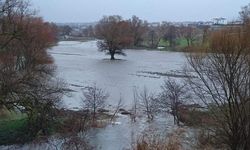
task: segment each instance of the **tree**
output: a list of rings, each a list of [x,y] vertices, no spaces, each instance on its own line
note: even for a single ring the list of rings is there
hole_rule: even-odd
[[[197,34],[197,29],[193,27],[190,26],[186,27],[184,27],[184,26],[180,28],[180,32],[182,36],[186,39],[188,46],[188,47],[193,46],[194,42],[197,38],[198,32]],[[205,29],[204,33],[206,31]]]
[[[154,96],[150,93],[149,93],[147,88],[145,86],[142,92],[141,90],[141,94],[140,92],[139,95],[138,94],[140,108],[147,114],[147,118],[150,120],[153,120],[154,119],[154,115],[156,112],[155,101],[156,101]]]
[[[169,46],[172,47],[174,47],[176,44],[176,40],[178,36],[178,32],[177,27],[173,26],[175,25],[167,24],[163,25],[165,26],[165,30],[163,38],[169,42]]]
[[[168,112],[173,115],[174,119],[174,123],[178,125],[179,126],[180,113],[180,109],[181,107],[187,100],[190,96],[188,93],[188,91],[185,84],[178,83],[174,80],[169,78],[169,79],[163,82],[165,83],[161,86],[162,92],[161,92],[157,101],[159,108],[164,110]]]
[[[94,37],[94,29],[92,25],[89,26],[82,30],[83,35],[86,37]]]
[[[65,26],[59,26],[59,32],[61,36],[66,37],[64,36],[69,36],[73,29],[68,25],[63,25]]]
[[[159,25],[157,26],[152,26],[148,27],[148,39],[147,39],[149,47],[153,49],[157,48],[161,39],[163,36],[165,32],[165,30],[164,26]]]
[[[203,26],[202,27],[202,33],[203,31],[202,36],[202,43],[203,45],[206,44],[207,41],[208,43],[209,31],[210,26],[206,25],[205,25]]]
[[[157,33],[155,29],[151,29],[148,34],[149,40],[148,39],[149,47],[152,48],[157,48],[160,40],[159,35],[158,37]]]
[[[188,56],[188,60],[190,67],[190,73],[198,77],[189,80],[190,85],[195,93],[204,103],[211,112],[215,122],[213,130],[217,138],[217,140],[226,145],[232,150],[243,149],[249,149],[250,147],[249,141],[250,137],[250,116],[249,118],[250,110],[250,51],[249,34],[241,28],[233,28],[231,29],[223,29],[212,34],[210,41],[210,45],[206,52],[196,53],[191,54]]]
[[[114,119],[116,115],[123,106],[123,100],[120,94],[120,98],[117,105],[116,106],[113,114],[110,119],[110,121],[111,123]]]
[[[250,23],[250,4],[247,5],[243,7],[242,6],[242,10],[238,13],[240,14],[240,18],[242,21],[244,25],[245,23],[245,25]]]
[[[133,90],[133,105],[132,109],[131,120],[134,122],[136,122],[137,112],[138,114],[137,110],[138,112],[137,108],[138,110],[139,101],[139,97],[138,92],[136,87],[134,87]]]
[[[133,46],[140,46],[141,42],[143,41],[143,35],[146,33],[147,29],[147,23],[142,21],[141,19],[135,16],[133,16],[132,19],[129,20],[130,27],[133,39]]]
[[[1,20],[0,25],[0,67],[0,105],[4,106],[10,110],[14,110],[18,109],[28,115],[29,133],[34,137],[40,131],[45,134],[48,134],[48,127],[53,123],[55,109],[59,107],[61,98],[65,91],[63,82],[55,77],[55,67],[53,64],[53,60],[47,52],[47,50],[55,41],[55,33],[50,24],[46,23],[40,18],[35,16],[29,9],[29,4],[21,0],[9,0],[1,3],[0,7],[1,11],[0,16]]]
[[[106,52],[111,56],[111,60],[113,60],[115,59],[114,55],[117,54],[125,55],[122,50],[127,47],[130,46],[133,41],[132,35],[130,31],[129,23],[127,21],[121,20],[123,19],[119,16],[109,16],[107,17],[103,17],[97,24],[95,29],[96,35],[101,41],[98,42],[98,46],[100,51],[102,51]]]
[[[95,83],[95,85],[91,87],[88,87],[84,90],[83,91],[84,98],[82,98],[82,103],[83,109],[85,109],[89,110],[92,114],[92,120],[94,121],[96,120],[96,116],[98,109],[103,109],[105,106],[105,102],[109,96],[108,92],[107,94],[103,89],[97,87]]]

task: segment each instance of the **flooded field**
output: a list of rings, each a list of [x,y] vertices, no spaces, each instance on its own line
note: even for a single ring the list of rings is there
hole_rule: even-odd
[[[121,94],[125,107],[129,108],[132,102],[133,92],[133,88],[136,87],[142,90],[144,86],[153,92],[157,92],[166,77],[175,77],[180,78],[184,75],[181,72],[186,60],[184,53],[174,52],[153,51],[141,50],[126,50],[125,52],[128,56],[116,56],[116,58],[120,60],[110,61],[109,56],[99,52],[96,45],[96,41],[84,42],[72,42],[69,41],[65,42],[59,42],[59,44],[50,50],[50,52],[54,58],[55,62],[58,67],[58,74],[69,84],[69,88],[73,90],[71,97],[64,97],[65,106],[71,109],[75,108],[75,109],[79,108],[82,95],[81,89],[86,86],[92,85],[95,83],[110,93],[110,98],[106,101],[110,104],[116,104]]]
[[[111,94],[107,102],[110,105],[116,105],[121,95],[123,99],[123,104],[126,109],[130,109],[133,102],[133,88],[135,87],[141,90],[146,87],[152,92],[156,93],[160,90],[160,86],[166,78],[171,77],[182,78],[183,75],[181,71],[186,61],[184,53],[174,52],[151,51],[145,50],[125,50],[127,56],[115,56],[119,60],[110,61],[108,56],[103,53],[99,52],[95,41],[88,42],[60,42],[57,46],[50,50],[50,52],[54,58],[57,66],[59,75],[69,84],[70,89],[74,90],[70,97],[64,97],[65,106],[71,109],[77,109],[81,107],[81,100],[82,94],[81,89],[86,86],[92,85],[95,83]],[[170,115],[166,115],[162,116],[158,116],[153,122],[148,123],[145,117],[140,117],[136,123],[131,122],[129,116],[121,116],[117,119],[118,125],[109,125],[102,129],[94,129],[88,132],[88,137],[92,145],[95,145],[97,149],[108,150],[118,150],[129,149],[139,134],[146,130],[157,131],[165,131],[161,133],[165,135],[174,130],[173,120]]]
[[[95,41],[85,42],[74,42],[69,41],[65,42],[61,42],[56,46],[49,50],[49,52],[53,57],[58,68],[58,75],[68,83],[69,87],[73,92],[68,96],[64,96],[64,107],[71,109],[76,110],[81,108],[82,88],[93,85],[95,83],[106,90],[111,95],[107,101],[109,107],[108,109],[117,104],[121,94],[123,100],[124,108],[128,110],[131,109],[133,101],[133,88],[136,87],[139,91],[146,87],[153,93],[157,93],[158,92],[163,81],[169,77],[174,77],[178,79],[182,79],[184,75],[181,70],[182,70],[186,60],[184,53],[174,52],[153,51],[143,50],[125,50],[127,56],[115,56],[119,60],[110,61],[108,56],[103,53],[99,52]],[[157,115],[153,122],[147,122],[146,116],[140,115],[135,123],[131,121],[129,116],[119,115],[116,120],[116,124],[110,124],[103,128],[93,129],[87,132],[85,136],[89,139],[90,143],[95,146],[95,149],[102,150],[120,150],[131,149],[131,147],[136,140],[143,132],[152,133],[159,132],[160,135],[167,136],[176,128],[172,116],[167,114]],[[32,149],[52,149],[54,148],[46,144],[32,146]],[[18,148],[24,150],[31,146],[28,144]]]

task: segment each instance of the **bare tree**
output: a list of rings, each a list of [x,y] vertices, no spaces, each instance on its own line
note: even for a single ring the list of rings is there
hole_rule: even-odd
[[[180,32],[181,36],[185,38],[187,42],[188,46],[188,47],[193,46],[194,43],[197,39],[198,33],[198,29],[194,27],[189,26],[187,27],[184,26],[180,28]]]
[[[145,86],[143,90],[143,91],[140,92],[138,96],[139,96],[139,104],[141,109],[147,114],[147,118],[150,120],[153,120],[154,118],[154,114],[156,113],[155,100],[156,102],[154,95],[151,93],[149,93],[147,88]]]
[[[122,19],[120,16],[110,16],[106,17],[103,17],[98,23],[95,28],[95,33],[96,35],[101,41],[98,42],[98,46],[100,51],[108,52],[106,53],[111,56],[111,60],[113,60],[115,59],[114,55],[116,54],[125,55],[122,50],[127,47],[130,46],[133,41],[132,35],[130,31],[130,27],[128,22],[123,20]]]
[[[169,23],[164,23],[166,24],[162,25],[162,28],[164,28],[163,33],[164,33],[163,38],[169,42],[169,46],[172,47],[174,47],[176,44],[176,40],[178,37],[178,28],[176,26],[172,25]]]
[[[115,110],[110,120],[112,122],[116,115],[122,107],[123,105],[123,101],[121,95],[120,96],[118,103],[115,108]]]
[[[165,32],[165,30],[164,26],[159,25],[157,26],[152,26],[148,27],[148,36],[147,41],[150,48],[157,48],[161,39],[161,37],[162,39]]]
[[[84,98],[82,98],[82,101],[83,109],[88,109],[92,114],[92,120],[94,121],[96,120],[96,116],[98,109],[101,109],[105,107],[105,102],[109,96],[109,94],[102,89],[97,87],[95,83],[94,86],[90,87],[86,87],[83,91]]]
[[[133,16],[132,19],[129,20],[129,22],[131,30],[133,37],[133,46],[140,46],[140,45],[143,40],[143,36],[146,32],[147,30],[147,26],[148,26],[146,22],[144,20],[144,22],[139,18],[135,16]]]
[[[175,80],[168,78],[168,80],[164,81],[164,83],[161,87],[162,91],[159,95],[159,97],[157,101],[159,108],[164,110],[168,112],[173,115],[174,119],[174,123],[178,125],[179,127],[180,123],[180,109],[183,104],[190,98],[190,95],[189,95],[185,84],[178,83]]]
[[[202,43],[203,45],[207,43],[208,42],[209,32],[210,26],[206,25],[205,25],[203,26],[202,27]]]
[[[249,118],[250,110],[250,51],[249,34],[240,28],[226,29],[213,33],[210,42],[210,47],[206,52],[189,54],[188,59],[190,67],[190,71],[194,73],[198,78],[189,79],[190,85],[196,94],[212,112],[212,116],[216,122],[214,126],[215,133],[218,141],[220,141],[228,146],[231,150],[244,149],[250,149],[249,138],[250,140],[250,116]]]
[[[139,112],[137,112],[139,105],[138,107],[139,103],[139,97],[138,92],[135,86],[133,89],[133,104],[131,118],[133,122],[136,122],[137,113]]]
[[[242,6],[242,10],[238,13],[240,14],[240,18],[242,21],[244,25],[245,23],[245,25],[250,23],[250,4],[247,5],[243,7]]]

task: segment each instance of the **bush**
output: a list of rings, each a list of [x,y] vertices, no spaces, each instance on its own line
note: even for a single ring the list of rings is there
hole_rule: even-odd
[[[12,120],[0,121],[0,145],[20,144],[24,143],[28,141],[32,140],[32,137],[29,137],[28,131],[29,133],[28,127],[27,129],[28,122],[26,118],[24,118],[22,119]]]
[[[136,150],[180,150],[182,147],[180,140],[180,136],[182,135],[183,131],[183,130],[178,129],[175,131],[167,137],[157,134],[151,133],[145,134],[140,138],[138,139],[136,144],[133,149]]]

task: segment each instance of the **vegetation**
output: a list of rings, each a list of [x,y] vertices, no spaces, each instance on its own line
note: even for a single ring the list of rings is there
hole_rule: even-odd
[[[181,129],[178,129],[175,131],[166,138],[163,135],[154,133],[153,131],[151,134],[150,130],[148,134],[146,133],[140,137],[139,137],[135,146],[133,146],[133,149],[136,150],[178,150],[182,149],[181,143],[180,140],[181,135],[185,132]]]
[[[0,42],[0,107],[8,109],[10,111],[17,111],[28,116],[24,119],[15,121],[20,124],[14,125],[15,122],[10,122],[4,127],[12,126],[18,130],[25,131],[27,131],[26,135],[31,139],[41,133],[41,134],[45,135],[49,134],[48,128],[54,122],[54,110],[59,106],[61,98],[64,92],[64,84],[61,80],[56,78],[55,73],[55,67],[53,64],[53,60],[47,52],[47,49],[51,47],[55,41],[55,33],[54,29],[50,24],[45,22],[40,18],[35,16],[29,8],[29,3],[21,0],[10,0],[6,1],[1,1],[0,6]],[[20,130],[26,125],[27,130]]]
[[[225,144],[231,149],[249,149],[249,144],[248,140],[250,135],[249,128],[250,118],[249,120],[250,106],[249,94],[250,76],[250,55],[249,30],[244,28],[224,29],[213,33],[211,37],[210,47],[205,52],[207,53],[197,53],[188,55],[188,60],[192,70],[198,78],[189,80],[190,85],[196,94],[212,112],[212,116],[217,123],[215,128],[212,129],[217,133],[218,139],[222,139],[223,144]],[[211,108],[212,104],[216,106],[216,107]]]
[[[173,116],[174,124],[179,127],[183,124],[194,127],[200,132],[197,140],[199,148],[214,148],[238,150],[245,150],[250,149],[250,67],[250,5],[241,8],[240,17],[243,24],[238,26],[227,28],[227,27],[213,31],[209,30],[209,26],[177,26],[167,22],[154,26],[134,16],[129,20],[125,20],[118,16],[107,16],[102,18],[95,27],[90,27],[83,31],[86,35],[98,37],[98,49],[110,55],[111,60],[115,60],[115,54],[125,55],[123,49],[144,47],[155,49],[161,46],[171,49],[189,49],[195,53],[187,53],[188,66],[184,70],[186,74],[180,76],[186,79],[177,81],[169,78],[164,82],[158,95],[152,93],[145,87],[141,92],[134,88],[133,95],[134,101],[132,111],[122,111],[131,117],[134,123],[140,110],[151,122],[159,112],[167,112]],[[121,96],[113,114],[107,114],[105,107],[109,94],[96,85],[83,89],[82,110],[77,111],[65,110],[61,108],[61,99],[67,92],[66,83],[56,76],[56,67],[47,50],[55,44],[58,36],[69,36],[72,31],[71,27],[65,26],[56,28],[54,24],[46,23],[30,9],[29,3],[23,0],[0,0],[0,145],[9,144],[20,144],[37,139],[41,139],[55,133],[59,134],[60,144],[50,143],[55,149],[92,149],[82,133],[86,132],[95,122],[96,127],[106,126],[100,121],[107,120],[112,123],[116,115],[123,108]],[[182,131],[178,131],[169,137],[155,135],[149,132],[139,137],[133,149],[140,150],[169,149],[181,149],[181,139]],[[188,103],[191,98],[203,101],[203,107],[196,103],[192,104]],[[157,72],[149,72],[153,74],[165,75]]]
[[[107,16],[100,20],[94,30],[91,26],[88,30],[88,33],[96,33],[94,34],[89,34],[103,40],[98,43],[99,50],[109,52],[106,54],[110,54],[112,59],[112,55],[119,54],[125,55],[124,54],[121,49],[128,48],[136,49],[139,48],[145,48],[156,49],[159,47],[164,47],[164,49],[175,50],[184,50],[185,48],[189,48],[198,44],[203,44],[200,42],[204,41],[207,37],[208,32],[208,28],[202,27],[204,26],[199,27],[195,26],[184,26],[178,27],[168,22],[164,22],[158,26],[154,26],[150,25],[147,21],[144,21],[139,18],[135,16],[128,20],[124,20],[119,16]],[[204,40],[199,40],[199,37],[203,37]],[[205,28],[203,30],[199,28]],[[204,31],[204,33],[201,32]]]
[[[190,100],[190,96],[187,89],[185,84],[183,85],[177,83],[176,81],[169,78],[169,79],[165,81],[163,85],[161,87],[162,91],[159,96],[157,100],[159,108],[173,115],[174,119],[174,123],[178,125],[179,127],[180,123],[180,116],[181,106],[183,106],[186,100],[187,102],[189,98]]]
[[[129,32],[129,24],[127,21],[121,20],[123,19],[119,16],[107,16],[109,17],[105,17],[99,21],[99,22],[96,26],[96,36],[102,40],[98,42],[98,46],[100,51],[108,52],[106,53],[111,56],[111,60],[113,60],[115,59],[114,55],[116,54],[125,55],[125,53],[123,53],[122,49],[129,46],[133,41],[131,32]]]
[[[155,96],[151,93],[149,93],[147,88],[145,86],[143,90],[144,91],[142,91],[138,94],[139,104],[140,108],[147,114],[147,117],[149,120],[153,120],[154,119],[154,115],[156,111],[155,98]]]
[[[105,105],[105,102],[109,96],[110,95],[103,90],[104,89],[99,88],[95,85],[92,87],[87,87],[86,90],[83,91],[84,98],[82,100],[82,105],[84,110],[90,111],[91,115],[92,113],[92,117],[93,123],[96,119],[96,115],[97,113],[100,109],[104,109]]]
[[[3,108],[1,109],[0,122],[0,145],[6,144],[10,144],[23,143],[30,139],[30,137],[28,136],[26,136],[28,131],[27,125],[28,125],[27,115],[21,115],[18,113],[14,112],[10,112],[7,110]]]

